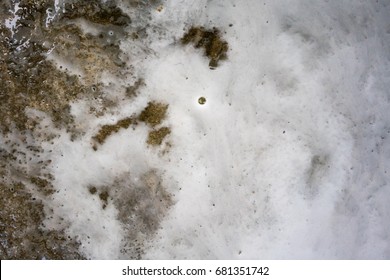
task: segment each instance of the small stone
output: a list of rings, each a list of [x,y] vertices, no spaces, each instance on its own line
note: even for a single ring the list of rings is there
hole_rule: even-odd
[[[204,105],[206,102],[206,98],[204,97],[200,97],[198,100],[198,102],[200,105]]]

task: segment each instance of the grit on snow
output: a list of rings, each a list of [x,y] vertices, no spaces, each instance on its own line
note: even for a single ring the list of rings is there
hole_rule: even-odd
[[[71,113],[82,135],[74,139],[64,130],[58,130],[61,136],[41,145],[46,150],[51,150],[49,170],[53,176],[53,187],[56,191],[43,204],[53,210],[44,222],[47,228],[60,229],[80,243],[80,251],[85,257],[95,259],[114,259],[138,256],[145,259],[390,259],[390,1],[373,1],[322,0],[316,1],[278,1],[238,0],[186,1],[168,0],[152,10],[150,19],[129,11],[121,0],[117,2],[124,12],[140,20],[132,25],[150,24],[144,46],[137,45],[127,37],[119,38],[123,61],[142,82],[134,96],[120,102],[111,113],[97,117],[88,113],[86,99],[72,101]],[[219,58],[220,53],[207,57],[203,48],[181,43],[184,34],[192,27],[201,27],[205,30],[219,30],[218,34],[227,45],[226,59],[219,59],[217,67],[210,67],[212,59]],[[112,85],[110,95],[121,97],[121,87],[134,77],[129,74],[113,75],[108,70],[100,75],[102,85]],[[159,116],[142,117],[152,103],[166,108]],[[103,142],[94,147],[93,139],[104,125],[110,132]],[[47,58],[59,67],[70,62],[62,61],[53,51]],[[86,23],[79,23],[85,32],[94,32]],[[81,73],[79,68],[66,64],[70,71]],[[157,145],[151,145],[152,137],[157,137]],[[50,120],[41,118],[50,126]]]

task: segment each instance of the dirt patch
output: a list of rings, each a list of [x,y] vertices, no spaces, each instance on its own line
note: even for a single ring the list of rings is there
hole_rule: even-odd
[[[166,189],[157,170],[151,170],[140,176],[136,181],[130,179],[126,173],[122,178],[116,179],[111,185],[93,186],[88,187],[90,194],[98,197],[104,210],[110,202],[118,211],[118,218],[122,224],[125,233],[125,237],[122,241],[123,245],[121,251],[124,256],[131,259],[141,259],[145,241],[153,236],[153,235],[159,228],[161,222],[173,204],[172,196]]]
[[[133,85],[126,88],[126,97],[130,98],[134,98],[138,95],[138,91],[141,87],[145,85],[145,84],[144,80],[140,78],[140,79],[137,80]]]
[[[155,130],[150,131],[148,135],[147,143],[150,145],[154,146],[158,146],[161,145],[165,137],[171,133],[171,132],[170,128],[166,127],[162,127],[162,128]]]
[[[70,19],[84,18],[92,22],[105,25],[110,24],[120,26],[125,26],[131,23],[131,21],[128,15],[124,14],[121,9],[117,7],[115,1],[107,1],[103,2],[99,0],[85,1],[81,1],[75,0],[65,4],[65,12],[62,17]]]
[[[109,194],[108,191],[104,191],[100,193],[99,196],[99,197],[102,202],[102,208],[105,209],[107,207],[108,203]]]
[[[130,125],[135,124],[136,124],[136,119],[132,117],[130,117],[118,121],[117,123],[110,125],[103,125],[100,129],[98,133],[91,139],[95,140],[98,144],[103,144],[108,137],[122,129],[127,129]],[[92,146],[95,150],[97,149],[96,145]]]
[[[30,180],[32,184],[36,185],[39,189],[40,192],[47,196],[52,194],[55,192],[53,187],[49,181],[43,178],[37,177],[31,177]]]
[[[106,209],[106,206],[107,208],[110,197],[109,190],[105,187],[98,188],[94,186],[90,186],[88,189],[90,194],[94,195],[97,194],[102,204],[102,209]]]
[[[52,178],[51,174],[47,171],[47,168],[52,161],[41,157],[42,150],[40,147],[31,145],[24,147],[19,143],[13,143],[9,140],[6,140],[0,150],[0,184],[9,185],[23,184],[29,186],[30,189],[34,189],[36,193],[48,197],[54,193],[54,189],[51,183]]]
[[[26,115],[26,108],[32,108],[47,113],[52,119],[54,124],[58,127],[65,127],[69,130],[73,130],[73,118],[70,112],[69,102],[78,96],[82,95],[85,89],[78,81],[77,77],[60,72],[49,62],[45,61],[40,61],[36,64],[33,57],[29,70],[25,67],[14,60],[19,60],[14,56],[7,56],[5,64],[0,61],[0,97],[2,101],[0,104],[0,128],[3,133],[10,132],[13,125],[20,130],[32,130],[36,127],[37,123]],[[27,56],[27,62],[29,57]]]
[[[166,117],[166,113],[169,105],[156,102],[149,102],[147,106],[141,113],[138,118],[140,121],[144,122],[153,128],[149,132],[148,137],[146,142],[150,145],[157,146],[161,145],[164,139],[167,135],[171,133],[170,128],[166,127],[157,128],[162,122]]]
[[[67,1],[65,12],[60,11],[52,18],[48,15],[54,11],[54,0],[40,0],[36,1],[22,0],[19,4],[18,18],[16,24],[16,28],[12,31],[5,27],[4,22],[0,22],[0,35],[3,39],[0,43],[0,115],[0,130],[4,133],[9,132],[14,125],[20,130],[32,130],[36,125],[35,121],[26,116],[26,109],[31,108],[47,113],[52,119],[56,126],[71,131],[75,130],[74,120],[70,112],[70,102],[80,98],[90,98],[98,104],[109,104],[109,97],[91,94],[91,89],[101,81],[101,75],[105,70],[120,75],[123,64],[120,59],[119,39],[108,34],[111,29],[121,36],[125,35],[125,27],[130,23],[130,19],[116,5],[114,1],[108,1],[104,3],[100,1]],[[98,35],[84,34],[76,24],[69,20],[81,18],[92,24],[98,24],[103,33]],[[83,75],[74,75],[64,67],[55,65],[46,59],[48,53],[65,61],[81,71]]]
[[[111,87],[121,93],[121,97],[113,97],[108,90],[111,86],[101,82],[105,74],[124,77],[132,71],[131,66],[127,66],[122,52],[119,47],[119,41],[126,37],[131,21],[116,5],[117,1],[84,1],[68,0],[64,10],[55,13],[54,0],[22,0],[17,2],[20,8],[17,21],[12,31],[5,26],[4,20],[10,19],[16,1],[1,1],[0,6],[0,37],[0,134],[2,147],[0,149],[0,259],[79,259],[84,257],[77,252],[80,245],[62,232],[44,229],[44,204],[37,198],[50,200],[56,190],[52,176],[49,172],[50,158],[50,151],[44,151],[41,143],[49,144],[55,138],[59,136],[57,129],[66,130],[73,140],[78,135],[84,135],[83,126],[78,127],[71,112],[71,104],[77,100],[84,100],[95,116],[101,116],[119,103],[120,98],[133,98],[144,82],[133,75],[129,81],[135,82],[133,86],[117,85]],[[140,225],[142,234],[147,235],[151,232],[155,231],[163,214],[171,203],[170,196],[155,183],[152,192],[146,183],[129,187],[131,191],[126,189],[123,198],[118,188],[115,203],[116,208],[123,204],[127,208],[118,210],[124,222],[132,219],[131,225],[124,225],[130,230],[133,225]],[[161,143],[167,128],[158,129],[166,115],[168,105],[151,102],[140,115],[119,120],[115,125],[103,125],[94,138],[96,144],[103,144],[109,136],[140,121],[145,122],[153,132],[157,133],[153,138],[156,143]],[[89,192],[99,198],[104,208],[113,203],[114,189],[91,187]],[[134,250],[140,254],[140,239],[131,238]],[[93,30],[99,30],[92,34],[84,32],[80,22],[84,23]],[[133,213],[138,217],[125,217],[130,208],[126,203],[132,201]],[[141,25],[137,31],[139,39],[147,33]],[[143,1],[127,1],[137,6],[148,7]],[[46,116],[52,120],[52,124],[46,126]]]
[[[220,60],[227,59],[228,43],[221,38],[221,33],[217,28],[209,29],[209,30],[202,27],[191,27],[188,32],[184,34],[181,40],[182,44],[186,45],[191,43],[197,48],[202,48],[204,51],[204,55],[210,59],[209,65],[210,69],[215,69],[218,65]]]
[[[154,127],[160,124],[165,119],[167,110],[169,105],[156,102],[152,101],[154,102],[149,102],[147,106],[141,113],[138,118],[141,121],[153,127]]]
[[[96,194],[97,190],[97,188],[93,186],[91,187],[89,187],[89,192],[92,194]]]
[[[78,252],[79,244],[74,240],[69,237],[65,236],[63,232],[50,230],[46,230],[43,225],[44,215],[42,203],[30,195],[23,184],[16,184],[9,186],[0,183],[0,259],[83,259],[84,257]]]
[[[87,86],[91,87],[96,84],[100,83],[103,73],[107,71],[115,75],[123,73],[124,62],[120,59],[122,53],[119,47],[119,38],[126,37],[124,29],[120,29],[112,34],[118,33],[121,36],[107,35],[111,31],[101,28],[98,29],[103,31],[98,35],[84,34],[78,25],[72,24],[66,26],[60,25],[53,27],[51,31],[55,37],[53,45],[52,55],[56,57],[61,61],[65,61],[75,69],[78,69],[82,74],[81,81]]]
[[[119,211],[118,216],[126,231],[126,237],[123,241],[123,246],[122,253],[126,255],[130,255],[137,259],[142,257],[142,250],[145,240],[152,237],[155,232],[159,229],[161,221],[165,216],[170,208],[173,204],[172,196],[165,188],[157,171],[151,170],[141,177],[140,183],[129,185],[117,181],[113,194],[114,198],[114,203]]]
[[[139,121],[143,122],[152,127],[148,135],[147,143],[151,145],[156,146],[161,145],[164,138],[171,132],[170,128],[166,127],[157,128],[162,122],[166,117],[168,106],[167,104],[159,103],[154,101],[148,103],[147,107],[137,116],[125,118],[120,120],[116,123],[111,125],[103,125],[95,136],[91,137],[95,142],[101,145],[105,142],[107,138],[116,133],[122,129],[126,129],[133,125],[137,125]],[[97,150],[97,146],[98,145],[94,144],[92,149]]]

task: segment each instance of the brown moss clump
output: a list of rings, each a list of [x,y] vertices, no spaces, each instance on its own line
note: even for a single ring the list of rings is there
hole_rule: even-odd
[[[181,42],[186,45],[191,43],[197,48],[204,48],[204,54],[210,59],[209,66],[211,69],[215,69],[218,65],[218,62],[227,58],[228,43],[221,38],[220,31],[216,28],[208,30],[203,27],[191,27],[187,33],[186,32],[181,40]]]
[[[150,131],[148,136],[147,143],[151,145],[156,146],[161,145],[165,137],[171,132],[170,128],[166,127],[162,127],[161,129],[155,130]]]
[[[79,246],[77,242],[65,236],[63,232],[45,229],[42,224],[44,219],[43,204],[30,195],[23,184],[16,184],[9,186],[0,183],[0,259],[83,259],[84,257],[78,252]]]
[[[108,137],[113,134],[118,132],[121,129],[126,129],[131,125],[135,123],[135,119],[131,117],[130,117],[118,121],[116,124],[108,125],[103,125],[99,131],[93,138],[96,141],[100,144],[103,144]]]
[[[168,105],[156,102],[149,102],[147,106],[141,113],[138,119],[143,122],[153,127],[154,127],[160,124],[165,119],[167,110],[168,109]]]

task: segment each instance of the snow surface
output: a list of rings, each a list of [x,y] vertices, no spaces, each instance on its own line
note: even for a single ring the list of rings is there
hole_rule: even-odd
[[[215,71],[208,71],[204,56],[194,55],[191,47],[183,48],[156,43],[155,51],[159,54],[146,67],[147,92],[153,97],[169,102],[174,146],[165,167],[167,182],[172,178],[183,189],[177,195],[177,202],[147,253],[148,258],[340,258],[389,258],[390,209],[388,201],[389,197],[390,115],[389,106],[390,12],[389,1],[202,1],[168,1],[164,15],[155,14],[155,24],[167,28],[167,33],[176,38],[187,25],[216,26],[225,32],[224,37],[230,44],[229,60]],[[199,106],[196,101],[199,96],[207,97],[207,106]]]
[[[153,11],[149,24],[155,28],[149,34],[146,52],[129,39],[121,41],[121,48],[130,58],[128,62],[145,82],[137,98],[122,103],[112,115],[97,119],[85,113],[83,101],[73,103],[72,111],[77,122],[86,129],[86,134],[73,142],[65,132],[50,145],[54,186],[58,191],[46,205],[55,209],[45,224],[56,229],[60,218],[65,232],[82,243],[81,251],[91,259],[128,258],[121,250],[126,232],[118,218],[118,209],[111,203],[103,211],[99,199],[88,194],[88,185],[111,185],[118,178],[135,184],[150,170],[158,170],[164,187],[173,195],[174,203],[164,217],[157,232],[145,240],[143,257],[149,259],[390,259],[390,247],[390,1],[358,1],[334,0],[302,1],[210,0],[163,1],[163,11]],[[91,147],[91,138],[102,124],[113,123],[143,109],[151,99],[169,104],[168,116],[164,123],[172,129],[167,141],[172,145],[167,153],[161,153],[162,148],[148,147],[145,141],[148,131],[146,125],[120,131],[110,137],[96,152]],[[229,45],[228,58],[215,70],[209,70],[207,57],[191,45],[183,46],[178,41],[191,26],[218,27]],[[117,78],[106,76],[103,82],[125,85],[130,77]],[[202,95],[207,101],[204,106],[197,102]]]

